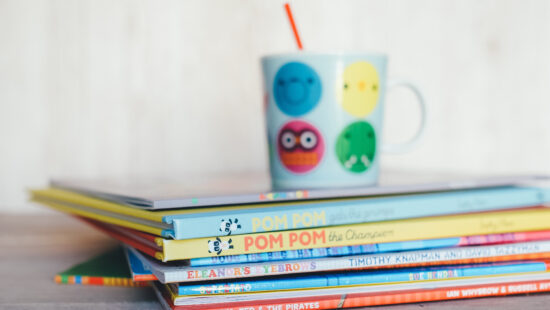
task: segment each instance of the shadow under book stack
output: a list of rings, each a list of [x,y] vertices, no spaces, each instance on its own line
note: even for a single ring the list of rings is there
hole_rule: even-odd
[[[550,202],[550,189],[534,186],[518,186],[513,178],[495,182],[471,182],[458,189],[432,184],[411,187],[403,186],[362,193],[334,190],[323,196],[314,191],[266,192],[246,196],[216,195],[178,200],[154,200],[147,206],[139,196],[123,196],[57,184],[49,188],[31,191],[34,201],[69,214],[120,241],[124,246],[55,276],[58,283],[143,286],[151,283],[163,305],[168,309],[330,309],[530,293],[550,291],[550,209],[543,205]]]

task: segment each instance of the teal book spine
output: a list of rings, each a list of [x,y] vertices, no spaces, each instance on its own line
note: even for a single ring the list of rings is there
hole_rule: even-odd
[[[376,198],[349,199],[327,202],[304,202],[277,207],[264,206],[247,209],[166,216],[163,221],[174,226],[174,239],[188,239],[246,234],[253,233],[353,224],[371,222],[478,212],[502,210],[539,205],[550,201],[550,190],[536,187],[503,187],[497,188],[395,196]]]

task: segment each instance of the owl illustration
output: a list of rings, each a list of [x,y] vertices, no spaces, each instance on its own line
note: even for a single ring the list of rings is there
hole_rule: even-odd
[[[323,157],[325,148],[324,141],[320,132],[312,125],[304,121],[298,120],[286,123],[280,130],[278,136],[278,141],[277,145],[279,158],[283,166],[290,171],[296,173],[305,173],[309,172],[319,165]]]

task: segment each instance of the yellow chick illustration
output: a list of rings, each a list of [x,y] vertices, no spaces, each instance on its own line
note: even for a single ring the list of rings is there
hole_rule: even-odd
[[[342,78],[337,86],[337,93],[343,107],[347,112],[356,117],[363,117],[371,113],[374,109],[378,101],[379,91],[379,77],[375,67],[371,63],[360,61],[351,64],[345,68]]]

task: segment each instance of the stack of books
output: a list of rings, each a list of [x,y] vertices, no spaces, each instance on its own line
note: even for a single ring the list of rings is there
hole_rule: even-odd
[[[97,280],[103,276],[74,276],[74,268],[57,276],[56,281],[62,283],[96,282],[138,286],[149,280],[166,309],[330,309],[541,292],[550,290],[550,208],[544,206],[550,199],[550,188],[531,185],[541,177],[515,177],[360,188],[291,191],[279,192],[253,191],[237,186],[237,182],[210,182],[210,192],[197,187],[186,193],[174,185],[158,197],[138,187],[118,184],[118,190],[110,183],[54,182],[50,188],[31,191],[34,201],[72,215],[121,242],[125,247],[109,254],[122,280]],[[121,261],[124,252],[128,261]]]

